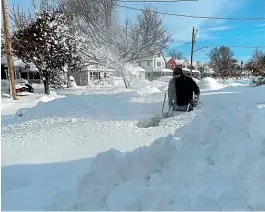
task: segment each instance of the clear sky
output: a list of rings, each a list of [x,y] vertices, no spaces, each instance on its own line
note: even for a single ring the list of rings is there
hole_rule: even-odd
[[[193,25],[198,30],[197,39],[195,50],[204,46],[210,45],[210,48],[205,48],[194,53],[194,60],[204,62],[208,61],[207,52],[216,45],[237,46],[265,46],[265,20],[246,21],[226,20],[219,20],[197,19],[172,16],[163,15],[164,23],[168,30],[173,36],[174,42],[171,48],[176,48],[189,58],[190,52],[191,44],[184,44],[191,41],[191,34]],[[152,3],[158,11],[170,13],[175,13],[198,16],[236,17],[265,17],[265,0],[199,0],[194,2]],[[254,49],[248,48],[231,47],[235,54],[236,58],[240,61],[242,60],[246,62]],[[123,22],[126,15],[133,20],[137,16],[138,11],[122,8],[118,8],[120,22]],[[26,9],[30,6],[31,0],[8,0],[9,7],[15,3]],[[141,8],[144,3],[123,3],[118,4],[130,7]]]

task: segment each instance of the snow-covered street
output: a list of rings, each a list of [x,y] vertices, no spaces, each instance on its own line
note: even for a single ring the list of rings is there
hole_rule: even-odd
[[[2,210],[9,210],[265,210],[264,196],[265,192],[265,133],[263,129],[265,113],[264,86],[248,88],[249,80],[230,80],[220,83],[212,79],[205,79],[198,83],[202,90],[201,98],[203,109],[162,120],[158,127],[144,128],[137,128],[137,122],[161,113],[164,95],[167,88],[167,82],[155,81],[145,84],[138,85],[129,90],[118,88],[97,91],[89,90],[81,91],[72,89],[74,95],[61,96],[54,93],[48,98],[41,94],[21,97],[22,104],[13,103],[9,100],[2,101]],[[31,101],[31,105],[26,101]]]

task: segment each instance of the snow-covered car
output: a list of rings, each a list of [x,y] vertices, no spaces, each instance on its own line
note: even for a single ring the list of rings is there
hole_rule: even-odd
[[[17,94],[22,93],[28,92],[29,93],[34,93],[34,88],[29,84],[27,80],[21,79],[16,79],[15,82],[15,86],[16,92]],[[10,93],[10,80],[4,79],[2,79],[1,82],[1,91],[6,93]]]

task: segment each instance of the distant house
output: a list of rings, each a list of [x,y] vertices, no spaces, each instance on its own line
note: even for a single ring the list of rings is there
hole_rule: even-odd
[[[172,70],[173,70],[177,67],[181,68],[182,69],[188,69],[190,64],[189,63],[186,59],[176,60],[172,57],[167,61],[167,68],[168,68]]]
[[[205,71],[203,73],[203,77],[216,77],[216,75],[213,69],[211,68],[207,68],[209,69],[205,69]]]
[[[172,70],[166,68],[166,64],[164,59],[159,53],[159,55],[151,57],[147,57],[140,60],[137,60],[137,64],[146,70],[145,77],[146,79],[151,80],[156,79],[162,76],[172,76]]]
[[[25,79],[30,83],[40,83],[42,82],[41,77],[38,70],[35,65],[31,64],[27,64],[25,63],[20,59],[14,56],[12,58],[14,67],[15,79]],[[7,62],[7,58],[5,55],[1,57],[1,79],[9,79],[9,75]]]
[[[124,66],[125,72],[129,74],[131,79],[134,80],[144,80],[145,78],[145,76],[146,70],[142,68],[136,64],[126,63]]]
[[[79,86],[83,86],[97,83],[102,80],[113,76],[115,71],[114,69],[107,68],[103,66],[97,65],[92,65],[84,64],[81,70],[82,71],[71,72],[73,71],[68,71],[67,74],[68,77],[72,76],[75,80],[77,85]]]
[[[213,75],[213,71],[211,70],[210,69],[209,65],[207,63],[203,63],[198,61],[195,61],[194,64],[194,70],[198,71],[200,72],[200,76],[202,77],[211,76]]]
[[[196,77],[199,78],[201,74],[200,71],[194,70],[192,70],[192,77]],[[182,69],[183,73],[188,76],[190,76],[190,74],[191,70],[186,68]]]

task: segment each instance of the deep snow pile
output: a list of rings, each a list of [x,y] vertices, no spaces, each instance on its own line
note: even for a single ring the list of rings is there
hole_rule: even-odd
[[[235,94],[223,94],[214,99],[209,95],[204,97],[207,103],[190,125],[176,130],[175,135],[157,139],[150,147],[141,147],[129,153],[122,153],[113,149],[97,155],[89,169],[78,184],[73,202],[65,202],[65,205],[61,205],[61,209],[84,210],[265,210],[265,203],[264,199],[265,193],[265,133],[264,129],[265,121],[265,108],[256,106],[264,103],[264,95],[265,87],[263,86]]]
[[[18,111],[16,110],[22,109],[31,108],[35,106],[40,102],[48,102],[59,98],[63,98],[65,96],[60,95],[56,95],[58,94],[54,92],[51,92],[50,95],[42,94],[32,94],[30,93],[26,96],[19,96],[17,101],[12,100],[10,97],[3,97],[2,95],[1,102],[1,115],[12,115],[16,113]]]
[[[202,79],[198,82],[197,82],[199,87],[201,88],[199,89],[206,90],[216,90],[224,88],[225,86],[221,84],[216,80],[210,77],[207,77]]]
[[[148,117],[161,110],[164,93],[162,91],[155,87],[146,86],[140,89],[126,89],[122,92],[117,92],[106,94],[96,94],[88,93],[88,95],[74,95],[56,99],[51,96],[42,96],[35,107],[29,109],[22,107],[16,113],[16,119],[5,120],[1,125],[7,125],[14,124],[31,120],[34,120],[46,118],[87,118],[97,120],[131,120],[133,116],[134,120],[136,120],[144,117]],[[45,98],[53,98],[53,101],[45,102]],[[155,100],[153,104],[149,104],[149,100]]]

